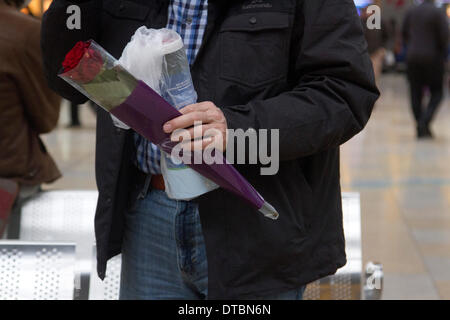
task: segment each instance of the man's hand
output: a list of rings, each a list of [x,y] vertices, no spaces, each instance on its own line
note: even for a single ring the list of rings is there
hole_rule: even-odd
[[[211,102],[202,102],[184,107],[180,111],[183,115],[171,120],[164,124],[163,129],[165,133],[172,133],[171,140],[178,143],[181,139],[183,145],[188,149],[193,150],[202,150],[213,147],[223,152],[226,148],[227,124],[226,119],[221,109]]]

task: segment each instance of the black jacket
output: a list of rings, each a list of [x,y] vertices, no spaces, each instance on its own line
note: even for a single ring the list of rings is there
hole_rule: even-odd
[[[241,298],[251,295],[271,294],[294,288],[333,273],[346,263],[342,218],[339,176],[339,146],[363,129],[368,120],[378,95],[359,18],[352,0],[265,0],[261,2],[248,1],[210,0],[208,24],[203,44],[191,70],[200,101],[212,101],[224,111],[230,128],[280,129],[280,170],[276,176],[259,176],[259,165],[245,165],[236,167],[280,213],[279,221],[268,220],[232,194],[220,189],[198,199],[206,244],[209,273],[209,298]],[[94,39],[117,58],[136,29],[142,25],[154,28],[166,27],[168,0],[152,1],[145,0],[125,1],[110,0],[98,1],[81,1],[82,17],[81,30],[66,30],[66,8],[68,1],[56,0],[44,16],[42,42],[45,64],[50,85],[63,96],[80,104],[86,99],[55,76],[66,52],[79,40]],[[136,191],[133,141],[131,132],[125,132],[114,127],[108,114],[99,110],[97,129],[96,178],[100,192],[95,223],[98,253],[98,274],[104,278],[106,261],[121,251],[124,213],[134,200]]]
[[[408,11],[403,24],[403,39],[408,48],[407,53],[407,58],[409,61],[444,62],[447,56],[448,48],[449,27],[447,17],[443,11],[435,6],[430,0]]]

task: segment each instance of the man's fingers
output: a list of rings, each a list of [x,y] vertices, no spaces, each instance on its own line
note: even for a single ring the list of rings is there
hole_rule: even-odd
[[[214,128],[210,128],[212,129],[205,130],[206,135],[200,138],[193,139],[189,139],[188,136],[189,136],[185,130],[185,134],[179,136],[178,139],[172,141],[180,141],[179,145],[183,151],[189,153],[195,151],[199,151],[203,150],[207,148],[214,148],[220,150],[222,153],[225,149],[225,138],[220,130]]]
[[[199,104],[191,105],[181,109],[183,111],[183,115],[169,121],[165,124],[163,128],[166,133],[170,133],[177,129],[189,128],[189,127],[193,126],[196,121],[206,124],[213,122],[222,123],[222,125],[226,121],[221,112],[217,107],[210,108],[208,103]],[[187,109],[187,111],[183,110]]]
[[[196,104],[188,105],[180,110],[182,115],[165,123],[162,129],[167,133],[172,133],[171,137],[171,141],[178,142],[182,141],[181,148],[185,150],[192,149],[203,150],[208,147],[216,148],[222,151],[226,148],[226,135],[227,123],[222,111],[211,102],[202,102]]]
[[[180,113],[185,114],[190,113],[196,111],[205,111],[212,107],[211,106],[209,102],[202,102],[200,103],[193,104],[186,106],[180,110],[179,109]]]
[[[165,133],[170,133],[178,129],[188,128],[194,125],[197,121],[203,124],[207,124],[212,122],[216,122],[222,124],[224,124],[226,120],[221,113],[217,108],[213,109],[208,109],[205,111],[200,110],[188,112],[178,117],[165,123],[163,128]]]
[[[208,115],[206,112],[198,111],[194,111],[189,113],[188,113],[178,117],[169,121],[164,125],[163,129],[166,133],[170,133],[177,129],[189,128],[189,127],[193,126],[196,121],[199,121],[203,123],[208,123]]]

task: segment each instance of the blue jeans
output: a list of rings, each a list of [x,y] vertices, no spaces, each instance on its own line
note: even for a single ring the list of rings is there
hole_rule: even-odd
[[[163,191],[151,190],[144,199],[139,199],[131,210],[126,214],[125,229],[122,252],[122,268],[120,294],[120,300],[170,300],[181,299],[195,300],[208,299],[208,270],[205,245],[197,205],[192,202],[170,200]],[[270,297],[254,297],[262,299],[301,300],[304,288],[302,288]]]

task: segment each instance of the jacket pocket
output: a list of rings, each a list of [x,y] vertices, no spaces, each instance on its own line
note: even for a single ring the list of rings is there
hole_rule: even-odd
[[[220,30],[221,60],[221,78],[227,80],[239,83],[245,86],[252,87],[259,87],[274,82],[287,76],[288,67],[288,46],[290,33],[289,30],[289,14],[278,12],[262,12],[258,13],[241,14],[227,18],[223,23]]]
[[[147,18],[150,8],[147,6],[140,5],[136,3],[129,1],[105,0],[103,6],[103,10],[115,18],[124,19],[143,21]]]

